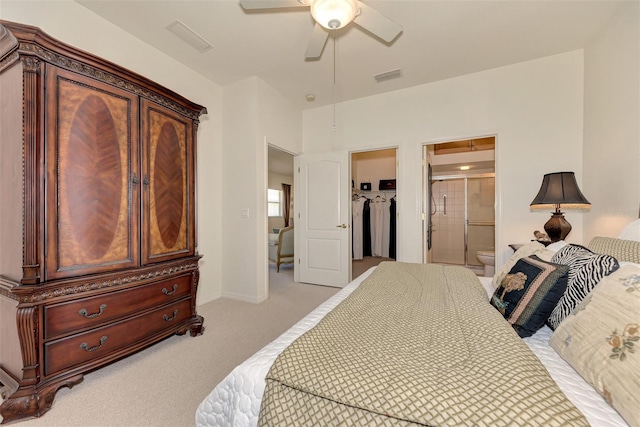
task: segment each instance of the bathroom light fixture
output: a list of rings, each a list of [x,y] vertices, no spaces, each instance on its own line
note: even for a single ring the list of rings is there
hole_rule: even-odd
[[[316,22],[326,29],[333,30],[340,29],[352,21],[357,15],[359,11],[357,0],[313,0],[310,9],[312,15]]]
[[[558,172],[554,173],[545,174],[539,192],[529,206],[534,209],[555,208],[555,212],[552,212],[552,216],[543,227],[552,243],[560,240],[564,240],[571,230],[572,227],[564,217],[561,208],[578,209],[585,209],[590,207],[590,203],[581,192],[577,184],[574,172]]]
[[[459,169],[463,171],[469,170],[470,168],[470,166],[468,165],[463,165],[465,166],[460,166],[460,168]]]

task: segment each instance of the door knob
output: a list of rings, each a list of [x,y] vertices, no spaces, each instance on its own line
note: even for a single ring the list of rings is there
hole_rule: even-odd
[[[335,227],[346,229],[344,228],[348,228],[348,225],[346,224],[340,224],[342,225],[338,225]]]

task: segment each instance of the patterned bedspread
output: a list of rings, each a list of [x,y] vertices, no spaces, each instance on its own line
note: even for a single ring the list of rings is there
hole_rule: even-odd
[[[315,327],[300,337],[278,357],[267,375],[259,422],[260,426],[381,425],[476,426],[552,426],[556,425],[587,426],[586,420],[561,392],[540,362],[495,309],[488,304],[485,291],[474,274],[465,268],[388,262],[379,265],[374,273]]]

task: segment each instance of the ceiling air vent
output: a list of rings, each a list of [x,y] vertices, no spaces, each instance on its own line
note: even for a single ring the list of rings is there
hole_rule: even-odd
[[[211,44],[201,36],[194,31],[179,20],[176,20],[165,27],[165,28],[200,52],[203,53],[213,48]]]
[[[402,77],[402,70],[400,69],[396,69],[394,70],[393,70],[374,75],[374,78],[378,83],[389,80]]]

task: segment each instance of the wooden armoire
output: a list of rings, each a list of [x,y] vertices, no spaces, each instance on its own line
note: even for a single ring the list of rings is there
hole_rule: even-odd
[[[87,372],[134,353],[174,334],[200,335],[204,319],[196,313],[196,292],[199,278],[195,215],[196,211],[196,136],[199,118],[207,110],[156,83],[112,63],[53,39],[38,28],[0,20],[0,394],[3,423],[44,414],[51,407],[57,389],[79,383]]]

